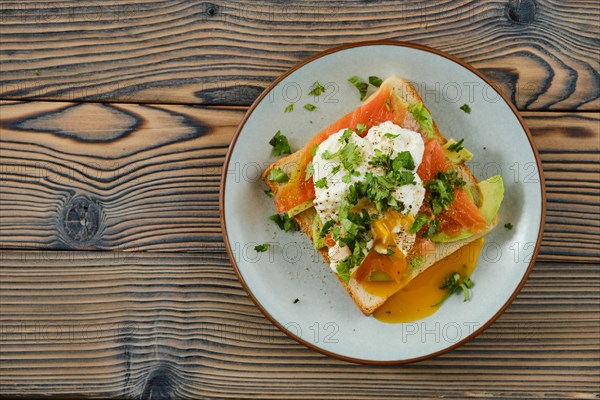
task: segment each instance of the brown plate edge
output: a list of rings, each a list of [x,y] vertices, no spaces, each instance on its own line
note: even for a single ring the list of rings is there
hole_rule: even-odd
[[[530,131],[516,108],[498,86],[482,73],[467,63],[453,56],[439,50],[424,45],[394,40],[373,40],[346,44],[329,49],[307,58],[294,66],[280,76],[267,87],[253,103],[238,126],[227,152],[223,168],[219,198],[220,221],[224,240],[229,259],[240,282],[252,301],[268,320],[280,330],[294,340],[317,352],[343,361],[362,364],[381,365],[393,365],[413,363],[433,358],[448,352],[472,340],[486,329],[502,315],[520,292],[531,272],[538,254],[544,229],[546,216],[546,195],[544,174],[539,154]],[[413,48],[438,55],[456,63],[472,72],[493,88],[510,108],[522,127],[526,134],[535,158],[540,178],[540,185],[542,201],[541,208],[541,217],[537,241],[531,260],[522,279],[508,300],[484,325],[462,340],[442,350],[423,356],[409,359],[385,361],[359,359],[345,356],[325,350],[314,345],[293,334],[272,317],[269,313],[256,299],[242,277],[231,251],[227,233],[224,211],[224,194],[226,177],[231,155],[240,133],[249,117],[257,106],[274,88],[281,81],[298,69],[307,64],[326,55],[351,48],[368,46],[387,45]]]

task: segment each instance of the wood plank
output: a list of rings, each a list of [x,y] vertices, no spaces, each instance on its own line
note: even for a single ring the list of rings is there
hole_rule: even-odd
[[[363,40],[392,39],[416,42],[438,48],[471,63],[500,85],[518,107],[529,110],[599,110],[600,84],[598,56],[600,7],[596,1],[557,2],[552,0],[495,2],[446,0],[435,2],[416,1],[399,3],[394,1],[366,2],[360,0],[323,2],[304,0],[291,3],[262,0],[253,2],[215,0],[200,3],[189,0],[145,1],[136,0],[59,3],[37,0],[28,2],[6,1],[2,3],[0,98],[10,99],[118,101],[123,102],[227,104],[248,105],[276,77],[302,59],[334,46]]]
[[[0,141],[0,247],[6,248],[171,251],[197,251],[204,248],[222,248],[218,206],[218,193],[224,155],[245,108],[208,108],[192,106],[41,102],[4,102],[1,108],[2,118]],[[524,113],[539,146],[547,180],[548,207],[547,224],[540,259],[596,262],[599,255],[600,195],[600,113],[541,113]],[[89,207],[87,232],[77,221],[67,224],[84,206]],[[70,217],[65,216],[68,209],[74,210]]]
[[[222,251],[197,254],[57,251],[2,251],[0,256],[3,266],[0,273],[0,394],[7,396],[20,394],[64,396],[73,393],[91,397],[148,398],[193,398],[213,399],[236,398],[300,399],[435,398],[442,394],[448,398],[598,398],[600,340],[600,274],[595,264],[538,263],[519,297],[504,315],[478,338],[456,350],[432,360],[405,366],[364,366],[349,364],[323,356],[296,343],[280,332],[262,316],[243,291]]]

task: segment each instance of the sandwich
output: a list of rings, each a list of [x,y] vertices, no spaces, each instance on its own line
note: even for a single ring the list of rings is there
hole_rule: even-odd
[[[479,183],[465,164],[473,156],[464,145],[464,140],[445,139],[418,93],[410,83],[395,75],[381,82],[378,89],[357,108],[316,135],[302,148],[270,165],[261,175],[273,194],[278,213],[295,220],[363,313],[368,316],[417,276],[440,260],[486,234],[496,226],[504,189],[501,177],[497,175]]]

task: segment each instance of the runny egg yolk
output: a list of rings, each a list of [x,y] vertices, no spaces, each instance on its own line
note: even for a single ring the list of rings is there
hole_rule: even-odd
[[[436,312],[441,305],[440,303],[447,293],[446,289],[439,288],[447,277],[456,271],[463,277],[471,275],[476,265],[480,251],[484,243],[484,238],[479,238],[434,264],[403,287],[393,295],[381,306],[374,312],[374,317],[383,322],[392,323],[409,322],[424,318]]]
[[[403,215],[395,211],[388,210],[381,219],[374,222],[372,226],[373,240],[373,249],[369,252],[359,268],[354,272],[353,276],[363,287],[367,291],[375,295],[386,297],[392,294],[405,284],[402,279],[407,266],[406,255],[398,248],[395,237],[398,235],[393,231],[398,228],[402,230],[407,231],[415,220],[411,214]]]

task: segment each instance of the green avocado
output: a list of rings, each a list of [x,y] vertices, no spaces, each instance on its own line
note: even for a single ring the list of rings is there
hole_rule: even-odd
[[[504,187],[502,178],[499,174],[491,177],[484,181],[478,183],[478,187],[480,195],[480,204],[479,209],[482,215],[488,224],[492,222],[499,209],[504,196]],[[472,236],[472,233],[465,231],[456,236],[449,236],[442,232],[434,235],[429,238],[434,242],[451,242],[465,239]],[[472,199],[472,194],[468,191],[468,192]]]
[[[380,282],[386,282],[394,280],[385,272],[380,270],[375,270],[373,271],[372,271],[369,277],[369,281]]]
[[[459,164],[470,160],[473,158],[473,154],[470,151],[463,147],[458,151],[450,150],[447,148],[457,143],[454,139],[450,139],[443,147],[447,158],[454,164]]]
[[[473,235],[471,232],[465,231],[455,236],[450,236],[445,233],[441,232],[433,235],[430,238],[431,241],[436,242],[451,242],[460,240],[465,239]]]
[[[484,181],[478,183],[478,185],[481,196],[481,204],[479,208],[487,223],[491,223],[500,208],[504,195],[504,187],[502,178],[499,174],[491,177]]]
[[[291,209],[287,212],[288,216],[291,218],[310,208],[314,205],[312,200],[309,200],[296,206]]]
[[[318,250],[325,246],[325,243],[324,238],[320,238],[320,233],[322,228],[322,224],[318,215],[315,215],[311,228],[313,243],[315,249]]]

